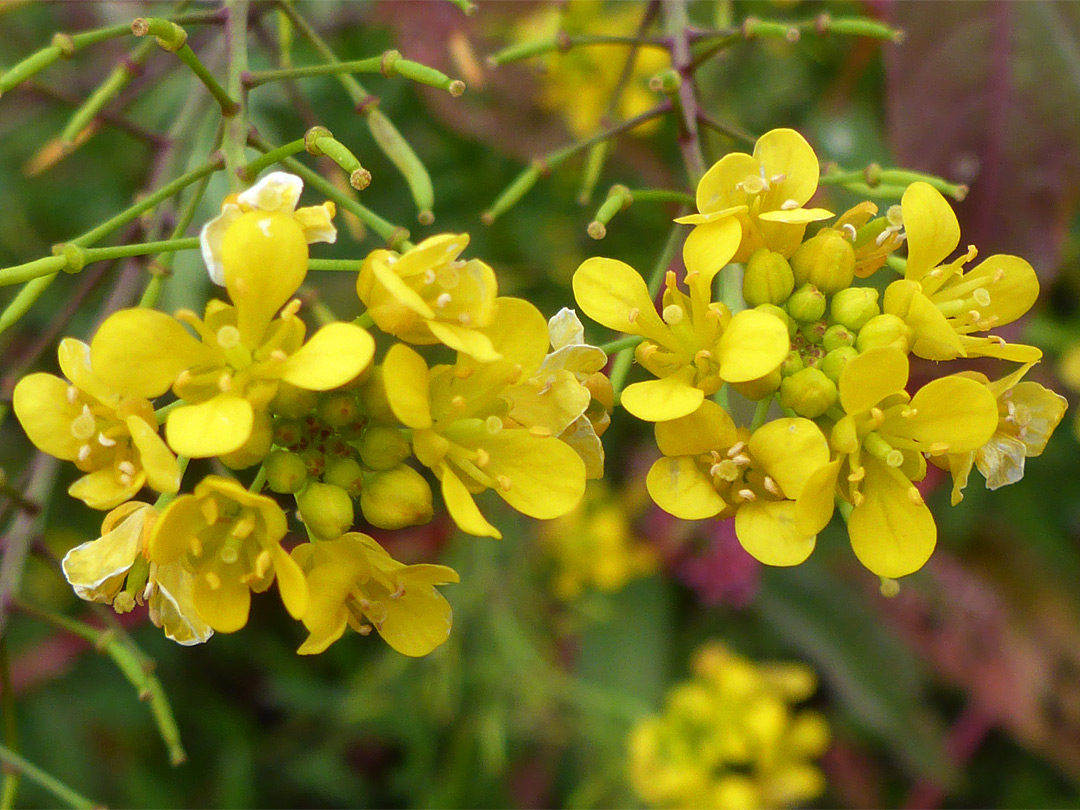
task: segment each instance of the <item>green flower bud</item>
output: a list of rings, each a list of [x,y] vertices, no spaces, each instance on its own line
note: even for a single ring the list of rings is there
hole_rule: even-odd
[[[858,356],[859,352],[852,346],[841,346],[830,351],[823,359],[820,366],[821,371],[830,379],[837,383],[839,382],[840,373],[849,361]]]
[[[323,482],[342,488],[352,497],[357,497],[362,492],[364,470],[358,462],[351,458],[336,458],[328,461],[323,476]]]
[[[222,463],[231,469],[237,470],[247,468],[261,462],[271,450],[273,439],[273,433],[270,416],[264,411],[256,411],[251,434],[247,442],[237,450],[219,457]]]
[[[797,330],[797,325],[782,307],[772,304],[760,304],[754,308],[758,311],[767,312],[774,315],[786,325],[789,333],[789,337],[794,337]]]
[[[850,286],[854,278],[855,258],[853,246],[840,232],[827,227],[800,246],[790,260],[796,284],[812,284],[827,295],[832,295]]]
[[[374,526],[385,529],[396,529],[426,523],[433,518],[432,494],[429,484],[423,476],[411,467],[403,464],[390,470],[371,474],[366,478],[360,498],[361,509],[366,520]]]
[[[826,351],[829,352],[841,347],[849,347],[854,346],[856,335],[854,331],[841,324],[835,324],[826,330],[823,337],[822,344]]]
[[[794,276],[788,261],[779,253],[761,247],[751,255],[746,266],[743,281],[743,297],[749,305],[772,304],[778,305],[787,300],[794,288]]]
[[[357,444],[361,459],[371,470],[388,470],[398,465],[410,455],[410,444],[401,431],[395,428],[384,426],[372,425],[366,429]]]
[[[763,377],[744,382],[731,383],[732,387],[740,394],[751,401],[757,401],[773,394],[779,389],[781,382],[781,372],[778,368]]]
[[[905,324],[903,320],[893,314],[880,314],[871,319],[859,330],[856,345],[860,353],[872,348],[892,346],[906,353],[909,352],[913,330]]]
[[[831,300],[830,311],[831,320],[857,332],[872,318],[880,314],[880,308],[878,304],[879,290],[868,287],[850,287],[836,293]]]
[[[313,482],[295,497],[303,521],[312,537],[321,540],[333,540],[345,533],[352,527],[354,520],[353,503],[348,493],[340,487],[324,483]]]
[[[276,418],[273,423],[273,443],[282,447],[293,448],[306,444],[307,436],[307,429],[305,424],[297,419],[288,419]]]
[[[277,391],[269,406],[270,411],[277,415],[298,418],[306,415],[315,408],[317,401],[317,396],[315,392],[302,389],[283,381],[279,383]]]
[[[790,409],[801,416],[812,419],[824,414],[837,400],[837,385],[818,368],[807,368],[791,376],[783,379],[780,390],[782,406]]]
[[[808,343],[815,345],[819,345],[823,343],[824,336],[828,328],[827,322],[823,320],[802,324],[799,330],[800,334],[805,338]]]
[[[377,366],[372,371],[371,375],[360,388],[360,402],[367,414],[373,419],[384,422],[398,423],[388,402],[383,381],[383,370],[381,366]]]
[[[352,423],[360,417],[359,407],[354,396],[338,392],[327,395],[318,403],[317,410],[318,417],[329,426],[335,428],[343,427]]]
[[[303,459],[297,454],[284,450],[277,449],[271,452],[264,462],[267,478],[267,483],[271,491],[281,494],[293,494],[303,488],[308,478],[308,469]]]
[[[821,320],[826,310],[826,299],[824,294],[815,286],[811,284],[805,284],[791,295],[786,304],[786,309],[791,318],[800,323],[807,323]]]
[[[782,377],[790,376],[802,370],[805,366],[802,355],[797,351],[789,351],[787,358],[781,363],[780,370]]]
[[[809,345],[803,351],[803,357],[806,367],[811,368],[819,368],[826,352],[822,346],[818,345]]]

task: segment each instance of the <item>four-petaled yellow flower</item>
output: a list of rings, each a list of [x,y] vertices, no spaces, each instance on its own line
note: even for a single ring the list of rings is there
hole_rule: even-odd
[[[177,493],[180,483],[180,471],[177,460],[158,434],[153,405],[143,397],[126,395],[102,379],[91,366],[89,346],[67,337],[61,342],[58,353],[61,370],[71,383],[50,374],[35,373],[21,379],[13,391],[13,409],[27,435],[37,448],[60,459],[71,461],[85,474],[71,485],[68,493],[96,509],[111,509],[131,498],[146,484],[161,493]]]
[[[233,479],[210,475],[195,487],[193,494],[180,496],[166,507],[157,520],[149,540],[149,559],[161,567],[179,563],[193,576],[192,601],[199,617],[215,631],[227,633],[239,630],[247,623],[252,592],[265,592],[276,580],[282,600],[291,616],[301,620],[309,606],[308,588],[300,568],[280,544],[287,531],[287,517],[272,499],[250,492]]]
[[[357,292],[371,317],[381,330],[411,344],[423,345],[440,343],[482,361],[496,361],[499,356],[482,330],[489,325],[494,315],[497,287],[494,271],[489,265],[477,259],[461,260],[457,258],[469,242],[469,234],[441,234],[426,239],[402,255],[383,249],[373,251],[365,258],[357,280]]]
[[[415,657],[424,656],[447,640],[452,626],[452,611],[445,598],[436,590],[436,586],[460,581],[457,573],[446,566],[426,564],[405,565],[395,560],[372,538],[360,533],[348,533],[335,540],[302,544],[293,550],[292,558],[304,572],[311,597],[302,621],[310,634],[298,650],[300,654],[319,654],[341,637],[347,626],[366,636],[373,626],[391,647],[402,654]]]
[[[573,286],[576,300],[588,317],[614,330],[647,338],[635,350],[638,362],[660,379],[631,384],[622,393],[621,405],[634,416],[647,421],[662,421],[680,418],[696,411],[706,397],[718,391],[724,382],[737,383],[756,380],[774,372],[787,355],[791,346],[786,325],[771,313],[748,309],[733,315],[724,304],[712,301],[712,279],[734,252],[739,236],[739,224],[731,218],[717,225],[725,234],[724,261],[710,271],[688,272],[686,279],[689,295],[678,289],[674,272],[668,271],[661,315],[657,314],[643,278],[624,262],[599,257],[586,260],[573,275]]]
[[[494,321],[486,332],[503,359],[484,364],[462,354],[455,365],[439,365],[429,370],[424,358],[403,343],[391,346],[382,369],[387,400],[396,418],[413,430],[413,448],[417,459],[440,478],[443,498],[451,516],[461,529],[473,535],[501,537],[501,533],[483,517],[472,496],[488,488],[495,490],[512,508],[534,518],[548,519],[564,515],[576,506],[585,490],[585,464],[576,452],[544,427],[525,427],[513,420],[506,390],[531,376],[544,361],[548,340],[547,324],[539,311],[525,300],[501,297]]]
[[[804,207],[817,190],[820,168],[814,150],[799,133],[790,129],[774,129],[761,136],[756,143],[753,154],[729,153],[710,168],[699,182],[696,194],[698,213],[678,218],[677,222],[696,225],[684,244],[683,255],[688,271],[714,272],[730,261],[744,262],[757,250],[764,247],[790,258],[801,243],[807,224],[832,217],[833,213],[824,209]],[[741,232],[736,251],[727,256],[727,233],[723,224],[731,220],[738,222]]]
[[[305,235],[296,218],[286,213],[255,210],[239,214],[229,225],[220,243],[225,285],[235,306],[211,300],[202,320],[190,311],[180,311],[175,319],[158,311],[138,308],[118,311],[105,321],[90,344],[95,369],[109,383],[128,396],[155,397],[171,388],[185,403],[170,412],[166,424],[166,439],[178,454],[191,457],[211,457],[239,451],[252,437],[270,447],[266,407],[283,381],[306,390],[323,391],[348,383],[368,366],[375,350],[373,338],[358,325],[336,322],[322,327],[304,344],[305,326],[297,316],[299,301],[286,305],[279,318],[273,317],[297,290],[307,271],[308,250]],[[190,325],[202,340],[193,337],[181,323]]]

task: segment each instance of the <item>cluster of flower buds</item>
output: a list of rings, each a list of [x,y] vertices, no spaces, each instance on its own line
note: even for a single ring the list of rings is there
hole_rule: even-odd
[[[879,216],[875,204],[862,202],[807,238],[808,225],[833,218],[831,211],[806,206],[817,190],[820,165],[811,147],[796,131],[778,128],[760,137],[752,154],[731,153],[705,173],[697,189],[698,213],[677,220],[695,226],[684,244],[685,279],[668,272],[659,313],[643,279],[625,263],[600,257],[584,262],[574,276],[575,296],[584,313],[609,328],[641,337],[635,359],[657,378],[629,385],[620,402],[631,414],[654,424],[661,457],[648,473],[648,490],[658,505],[680,519],[733,518],[740,542],[753,556],[770,565],[796,565],[806,560],[839,501],[857,558],[871,571],[889,580],[915,572],[928,560],[936,543],[936,525],[915,484],[925,478],[928,461],[952,473],[955,504],[975,466],[992,489],[1021,479],[1026,458],[1039,455],[1065,412],[1065,399],[1023,376],[1042,356],[1037,347],[1008,343],[990,330],[1020,318],[1038,298],[1038,281],[1032,266],[1017,256],[995,255],[968,269],[975,247],[948,262],[961,240],[957,218],[943,196],[925,181],[909,185],[900,203]],[[996,381],[969,370],[938,377],[909,395],[909,355],[937,362],[989,357],[1018,365]],[[713,281],[725,266],[743,262],[742,296],[748,308],[735,312],[714,297]],[[725,384],[762,406],[751,428],[739,426],[713,398]],[[879,291],[855,282],[872,276],[904,244],[903,276]],[[783,414],[766,422],[773,398],[778,398]]]
[[[612,406],[611,384],[601,373],[607,355],[583,341],[583,330],[572,310],[563,310],[548,322],[530,302],[497,295],[496,273],[481,260],[458,258],[469,242],[467,235],[438,234],[401,253],[377,249],[363,261],[355,287],[368,311],[355,322],[326,322],[309,337],[295,294],[308,272],[310,242],[334,242],[333,203],[297,209],[303,183],[295,176],[274,172],[246,191],[226,199],[221,214],[202,229],[202,252],[212,280],[226,289],[230,303],[210,299],[202,316],[184,309],[172,315],[146,308],[121,309],[104,321],[88,345],[69,338],[59,348],[64,379],[43,373],[26,376],[15,389],[14,410],[32,442],[42,451],[73,462],[84,473],[68,492],[106,515],[101,536],[72,550],[63,561],[64,573],[80,597],[126,611],[146,601],[152,620],[177,642],[191,644],[246,625],[252,596],[276,584],[286,608],[310,633],[299,652],[319,653],[351,627],[362,634],[376,629],[392,647],[408,655],[424,655],[447,639],[451,608],[435,587],[459,580],[449,567],[396,562],[371,536],[355,531],[357,501],[365,524],[384,530],[420,525],[433,519],[433,495],[424,467],[438,480],[448,512],[465,533],[500,537],[473,497],[490,488],[515,509],[534,518],[554,518],[572,511],[584,494],[586,478],[603,475],[602,435]],[[257,469],[249,488],[230,476],[209,475],[180,495],[187,459],[215,459],[231,470]],[[287,552],[288,516],[280,501],[292,497],[309,540]],[[453,363],[430,364],[416,347],[439,346],[457,355]],[[162,494],[154,505],[132,500],[146,486]],[[174,399],[155,410],[154,401],[171,393]]]
[[[632,730],[629,742],[629,777],[634,789],[651,806],[669,808],[774,808],[801,805],[820,795],[825,788],[824,776],[812,762],[829,747],[829,729],[823,717],[813,710],[796,710],[793,706],[811,696],[816,686],[815,674],[806,665],[795,663],[755,664],[713,641],[698,649],[691,663],[692,678],[675,686],[668,694],[663,714],[639,721]]]

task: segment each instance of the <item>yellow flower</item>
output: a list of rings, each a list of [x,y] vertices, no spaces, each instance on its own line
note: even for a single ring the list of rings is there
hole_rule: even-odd
[[[413,430],[413,448],[418,460],[436,474],[450,515],[461,529],[473,535],[502,537],[477,508],[472,494],[491,488],[513,508],[533,518],[550,519],[567,513],[578,504],[585,490],[585,464],[575,451],[541,427],[527,428],[512,420],[506,390],[535,373],[545,358],[549,332],[543,316],[528,301],[500,297],[495,319],[486,332],[503,359],[492,363],[480,363],[462,354],[455,365],[428,366],[419,354],[404,344],[392,345],[381,368],[387,401],[397,420]]]
[[[1027,312],[1037,299],[1039,291],[1037,275],[1029,263],[1016,256],[995,254],[965,273],[964,265],[976,257],[975,246],[969,246],[967,253],[947,264],[942,264],[960,242],[960,229],[954,213],[942,194],[925,182],[915,182],[905,191],[901,204],[903,221],[908,247],[908,259],[904,278],[892,283],[886,290],[883,302],[883,312],[901,317],[915,332],[912,353],[929,360],[946,360],[962,357],[988,356],[1024,363],[1036,361],[1043,355],[1037,347],[1008,343],[996,336],[977,337],[973,335],[1012,322]]]
[[[667,273],[662,316],[657,314],[645,282],[633,268],[620,261],[599,257],[586,260],[576,271],[572,283],[579,307],[592,319],[611,329],[647,338],[636,348],[637,361],[659,379],[632,384],[623,391],[621,403],[632,415],[647,421],[671,420],[691,414],[725,382],[740,383],[758,379],[774,371],[787,356],[790,344],[786,325],[772,314],[749,309],[732,316],[725,304],[712,302],[711,290],[713,277],[728,260],[718,261],[712,270],[687,273],[688,296],[678,289],[674,272]],[[738,241],[738,224],[730,218],[717,224],[726,234],[724,251],[719,255],[730,257]]]
[[[311,597],[308,609],[302,619],[310,634],[298,650],[300,654],[319,654],[341,637],[347,626],[366,636],[373,626],[390,646],[402,654],[415,657],[424,656],[447,640],[452,626],[452,610],[435,586],[459,582],[458,574],[448,567],[428,564],[405,565],[395,560],[372,538],[360,533],[348,533],[335,540],[302,544],[293,550],[292,557],[305,574]]]
[[[812,476],[806,485],[805,499],[796,515],[796,525],[806,528],[825,525],[832,512],[834,491],[854,506],[847,525],[853,550],[862,564],[880,577],[897,578],[918,570],[929,559],[936,544],[936,526],[932,515],[912,482],[922,480],[926,470],[925,453],[934,456],[975,451],[991,438],[998,424],[998,405],[987,387],[970,378],[954,375],[933,380],[911,397],[905,391],[909,373],[908,357],[896,348],[872,348],[847,363],[839,379],[839,402],[845,415],[834,424],[829,442],[838,457]]]
[[[641,500],[632,487],[615,493],[600,482],[590,488],[582,504],[569,514],[542,525],[539,537],[556,565],[555,594],[562,600],[574,600],[589,586],[604,592],[618,592],[630,581],[656,571],[659,563],[655,548],[646,540],[636,535],[632,523]]]
[[[852,239],[855,258],[855,277],[868,278],[884,265],[887,257],[904,243],[902,209],[897,205],[890,206],[884,217],[874,217],[878,212],[877,205],[865,200],[843,213],[831,227],[846,234]]]
[[[441,234],[426,239],[402,255],[383,249],[373,251],[365,259],[357,280],[357,292],[368,313],[381,330],[409,343],[423,345],[440,343],[482,361],[493,361],[499,358],[489,339],[481,330],[490,324],[494,313],[497,290],[495,273],[489,265],[477,259],[459,260],[458,256],[469,243],[469,234]]]
[[[546,356],[538,369],[524,382],[506,389],[504,396],[511,402],[510,419],[528,428],[541,428],[571,446],[585,462],[587,478],[596,479],[603,477],[604,454],[603,446],[587,411],[593,403],[593,396],[587,382],[607,364],[607,355],[600,348],[585,343],[583,326],[573,310],[564,308],[547,322],[553,351]]]
[[[177,460],[159,436],[153,406],[141,397],[124,396],[98,376],[91,367],[89,346],[68,337],[61,342],[58,353],[61,370],[71,383],[49,374],[35,373],[21,379],[13,391],[13,409],[27,435],[37,448],[48,454],[74,463],[85,474],[72,484],[68,492],[94,509],[110,509],[131,498],[145,485],[165,494],[178,492],[181,477]]]
[[[1040,456],[1067,409],[1067,399],[1035,382],[1021,380],[1033,364],[1028,364],[1012,374],[991,383],[985,375],[975,372],[961,373],[984,385],[997,401],[998,413],[997,429],[987,442],[975,450],[964,453],[950,453],[944,458],[930,457],[935,464],[950,471],[953,479],[952,504],[960,503],[973,465],[984,476],[987,489],[993,490],[1021,480],[1024,474],[1025,458]]]
[[[743,547],[758,560],[771,565],[787,566],[802,563],[815,547],[817,533],[826,524],[797,526],[796,509],[815,510],[799,500],[823,495],[805,488],[812,475],[829,463],[829,445],[816,424],[805,418],[782,418],[767,423],[753,432],[737,428],[729,415],[717,404],[707,399],[694,414],[655,425],[657,443],[664,456],[655,462],[647,475],[648,492],[660,507],[676,517],[688,520],[735,517],[736,534]]]
[[[263,593],[277,580],[279,593],[290,615],[300,620],[308,607],[308,589],[300,568],[279,543],[287,532],[287,519],[273,499],[249,492],[236,481],[218,476],[208,476],[197,485],[193,494],[180,496],[166,507],[156,522],[149,540],[149,559],[161,567],[179,563],[193,578],[191,599],[199,617],[215,631],[229,633],[246,625],[252,592]]]
[[[727,233],[722,224],[734,218],[740,224],[741,236],[737,250],[718,265],[733,261],[744,262],[757,250],[764,247],[790,258],[800,244],[807,224],[832,217],[832,213],[824,209],[803,207],[816,192],[819,176],[819,164],[813,149],[799,133],[790,129],[774,129],[761,136],[756,143],[753,154],[730,153],[712,166],[699,182],[696,195],[699,213],[678,218],[677,222],[695,225],[682,250],[688,271],[710,272],[719,261],[715,254],[726,255]]]
[[[281,381],[309,391],[329,390],[350,381],[368,366],[375,350],[370,334],[354,324],[332,323],[322,327],[304,344],[305,326],[296,315],[300,303],[295,300],[274,317],[303,281],[307,266],[307,246],[302,228],[290,214],[253,211],[240,214],[229,226],[222,241],[224,280],[235,307],[214,300],[208,303],[203,320],[185,309],[174,318],[150,309],[124,309],[112,315],[102,325],[90,344],[95,368],[108,383],[130,396],[155,397],[171,388],[186,403],[170,412],[166,424],[166,439],[176,452],[187,457],[208,457],[228,454],[243,448],[261,422],[265,428],[267,403],[273,398]],[[202,340],[196,339],[181,324],[189,324]]]
[[[321,205],[295,209],[303,188],[303,181],[295,175],[282,172],[273,172],[260,179],[254,186],[237,195],[229,195],[223,202],[220,215],[205,224],[200,234],[200,244],[203,258],[212,281],[222,287],[226,284],[223,257],[224,238],[230,226],[244,213],[253,212],[279,213],[292,217],[300,227],[308,244],[319,242],[335,243],[337,234],[332,222],[337,207],[329,200]]]
[[[628,765],[631,785],[650,806],[670,808],[777,808],[804,804],[824,791],[824,778],[812,761],[823,754],[829,745],[829,727],[818,712],[795,709],[795,704],[811,696],[817,683],[813,672],[804,665],[792,663],[758,665],[713,642],[698,650],[692,662],[692,678],[669,691],[662,714],[639,721],[630,732]]]
[[[136,604],[147,602],[150,616],[156,626],[164,628],[167,637],[185,646],[205,642],[214,632],[196,613],[191,598],[191,576],[176,564],[163,566],[149,563],[145,555],[149,536],[157,516],[157,510],[146,503],[128,502],[111,511],[103,520],[100,537],[71,549],[60,563],[65,577],[80,598],[88,601],[109,604],[119,613],[129,612]]]

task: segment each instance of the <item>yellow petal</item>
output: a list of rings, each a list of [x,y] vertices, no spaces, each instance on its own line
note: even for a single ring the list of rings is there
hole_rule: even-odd
[[[758,161],[750,155],[743,153],[729,153],[714,164],[700,180],[696,192],[696,202],[700,214],[711,214],[731,207],[747,205],[748,197],[738,186],[750,175],[759,176],[761,167]]]
[[[995,336],[981,337],[974,337],[967,335],[960,335],[960,341],[968,357],[992,357],[1018,363],[1031,363],[1040,360],[1043,355],[1042,350],[1037,347],[1018,343],[1007,343],[1002,339]]]
[[[252,406],[245,398],[223,394],[196,405],[184,405],[170,412],[166,424],[166,436],[169,446],[179,455],[191,458],[207,458],[231,453],[243,446],[251,435],[254,419]]]
[[[384,386],[388,403],[395,416],[406,426],[415,429],[427,429],[433,426],[429,402],[429,379],[428,368],[422,356],[405,344],[396,343],[390,349],[382,366]]]
[[[1025,452],[1028,457],[1035,457],[1042,453],[1055,429],[1062,419],[1067,407],[1067,400],[1059,394],[1046,388],[1038,383],[1028,381],[1017,384],[1005,398],[1009,402],[1013,403],[1024,421],[1020,439],[1025,446]]]
[[[303,189],[303,181],[297,176],[290,173],[276,171],[267,174],[250,187],[237,195],[236,202],[245,210],[255,209],[266,212],[293,213]]]
[[[621,404],[628,412],[642,420],[656,422],[677,419],[693,413],[704,402],[704,394],[702,390],[693,386],[694,368],[686,367],[674,374],[660,379],[641,382],[630,385],[621,394]]]
[[[889,396],[903,390],[907,385],[909,366],[906,354],[894,348],[884,347],[867,350],[854,358],[846,365],[841,373],[839,384],[839,396],[841,404],[847,414],[857,414],[868,410]]]
[[[937,361],[942,361],[964,357],[964,350],[959,336],[944,315],[922,291],[918,282],[902,279],[892,283],[886,290],[883,302],[883,311],[901,318],[914,332],[913,353],[922,358]]]
[[[141,539],[146,517],[145,506],[118,523],[113,530],[94,540],[82,544],[70,550],[60,563],[65,577],[80,598],[89,601],[106,603],[111,601],[123,584],[123,579],[141,551]]]
[[[299,620],[304,616],[308,608],[309,598],[308,585],[298,564],[277,543],[273,543],[269,548],[279,593],[288,612],[293,618]]]
[[[181,472],[176,458],[155,430],[141,418],[134,416],[128,416],[125,421],[139,455],[140,464],[146,473],[148,485],[160,493],[176,493],[179,489],[181,478]]]
[[[432,320],[427,323],[427,327],[431,332],[443,345],[469,356],[476,360],[483,362],[493,362],[501,359],[502,355],[494,348],[490,337],[482,332],[456,324],[448,323]]]
[[[698,455],[714,450],[725,451],[737,441],[737,429],[732,419],[722,407],[711,400],[704,400],[698,409],[691,414],[675,420],[658,422],[655,426],[655,436],[660,451],[666,456]]]
[[[155,588],[148,602],[148,612],[154,624],[164,630],[166,637],[184,646],[189,646],[207,641],[213,634],[213,629],[200,618],[194,604],[192,595],[194,578],[181,564],[165,566],[156,566],[151,577]]]
[[[1002,435],[996,435],[974,453],[975,464],[985,479],[987,489],[992,490],[1017,482],[1023,478],[1026,456],[1024,444],[1018,438]],[[967,458],[972,454],[965,454],[963,458]]]
[[[554,437],[537,437],[522,429],[504,429],[485,440],[483,447],[490,454],[490,462],[483,470],[499,482],[496,492],[513,508],[528,516],[541,519],[551,519],[569,513],[578,505],[585,491],[585,462],[569,447]]]
[[[797,529],[795,517],[796,504],[792,501],[762,502],[743,503],[736,512],[735,519],[736,534],[743,548],[752,556],[764,564],[775,566],[792,566],[801,564],[809,557],[816,545],[816,536],[806,536]]]
[[[646,483],[648,491],[653,500],[660,508],[678,518],[686,520],[694,520],[712,517],[722,511],[726,504],[714,488],[711,478],[702,471],[691,456],[679,456],[674,458],[664,457],[654,463],[647,474]]]
[[[802,135],[793,129],[779,128],[765,133],[756,142],[753,156],[759,163],[766,179],[770,182],[771,187],[765,195],[762,205],[762,211],[780,210],[787,200],[794,200],[801,206],[812,197],[817,188],[819,177],[819,162],[813,149]]]
[[[243,628],[247,622],[250,608],[251,591],[236,578],[221,578],[217,588],[211,588],[205,577],[196,575],[193,582],[193,603],[200,618],[215,631],[223,633],[235,632]]]
[[[377,629],[382,638],[394,649],[401,654],[413,657],[420,657],[426,655],[446,641],[449,636],[452,625],[452,613],[449,603],[434,587],[416,582],[406,577],[414,566],[410,566],[400,572],[405,589],[405,595],[394,601],[388,610],[386,618]]]
[[[502,534],[485,519],[476,505],[475,501],[462,482],[448,467],[444,467],[441,478],[441,490],[447,509],[455,523],[462,531],[477,536],[487,536],[501,540]]]
[[[217,351],[193,338],[180,322],[161,312],[143,308],[119,310],[104,321],[91,341],[91,359],[94,370],[104,381],[116,390],[129,396],[144,398],[153,398],[167,391],[180,371],[201,365],[214,366],[223,363]]]
[[[798,209],[768,211],[759,215],[759,219],[766,222],[775,222],[789,224],[805,224],[830,218],[834,216],[833,212],[819,208],[796,208]]]
[[[907,236],[908,256],[905,278],[918,282],[925,274],[939,265],[955,250],[960,240],[959,224],[950,205],[938,191],[928,184],[920,181],[910,185],[903,195],[901,203],[904,230]]]
[[[807,482],[814,473],[829,462],[829,447],[826,439],[816,424],[805,418],[781,418],[770,421],[755,431],[749,442],[750,454],[780,486],[787,498],[793,500],[798,498]]]
[[[102,510],[112,509],[133,497],[144,485],[146,478],[145,473],[140,470],[131,478],[131,482],[126,484],[122,482],[114,469],[110,467],[92,472],[76,480],[68,489],[68,494],[77,499],[81,500],[90,508]]]
[[[724,332],[719,344],[720,377],[729,383],[745,382],[763,377],[775,370],[790,352],[790,342],[786,325],[778,318],[768,313],[754,310],[744,310],[734,315]]]
[[[995,327],[1010,323],[1022,316],[1035,304],[1039,294],[1039,286],[1037,274],[1028,262],[1018,257],[1009,255],[996,255],[988,258],[962,276],[956,283],[971,284],[981,281],[990,298],[990,305],[977,307],[982,317],[995,319]],[[947,293],[950,288],[947,284],[940,292]]]
[[[296,352],[287,359],[282,370],[282,379],[295,386],[309,390],[324,391],[339,387],[352,380],[368,367],[374,354],[375,344],[370,334],[360,327],[352,323],[335,322],[323,326]]]
[[[119,403],[121,397],[93,372],[90,359],[90,348],[88,344],[72,338],[64,338],[58,348],[58,359],[62,373],[78,388],[104,404],[115,408]]]
[[[699,273],[698,282],[707,289],[718,272],[729,263],[738,249],[742,234],[742,230],[738,220],[734,216],[711,223],[696,226],[687,237],[683,247],[683,257],[688,273]]]
[[[308,244],[319,243],[335,244],[337,237],[337,230],[332,221],[336,211],[335,203],[326,200],[322,205],[299,208],[294,213],[294,218],[300,226],[306,240]]]
[[[816,535],[826,527],[831,519],[835,507],[836,485],[842,459],[837,459],[815,470],[806,482],[796,502],[795,520],[798,531],[803,535]]]
[[[575,298],[581,308],[592,320],[616,331],[648,337],[659,342],[670,339],[670,331],[657,314],[646,284],[636,270],[621,261],[599,257],[594,257],[583,262],[574,274],[573,283]]]
[[[13,392],[13,409],[23,429],[32,443],[41,451],[63,460],[75,460],[82,445],[94,436],[85,437],[80,430],[78,438],[73,432],[73,422],[82,414],[82,406],[68,402],[67,395],[69,385],[63,380],[53,375],[35,372],[20,379]]]
[[[889,578],[899,578],[919,570],[930,557],[936,544],[936,526],[928,507],[912,494],[914,487],[897,473],[891,473],[883,463],[873,458],[867,458],[865,466],[866,475],[862,484],[863,502],[853,509],[848,525],[851,546],[860,562],[876,575]]]
[[[881,435],[902,437],[917,442],[926,450],[936,444],[946,445],[949,453],[965,453],[975,450],[987,442],[997,429],[998,410],[996,401],[985,385],[971,379],[953,375],[933,380],[918,391],[910,402],[911,416],[904,417],[901,413],[889,413],[880,429]]]

